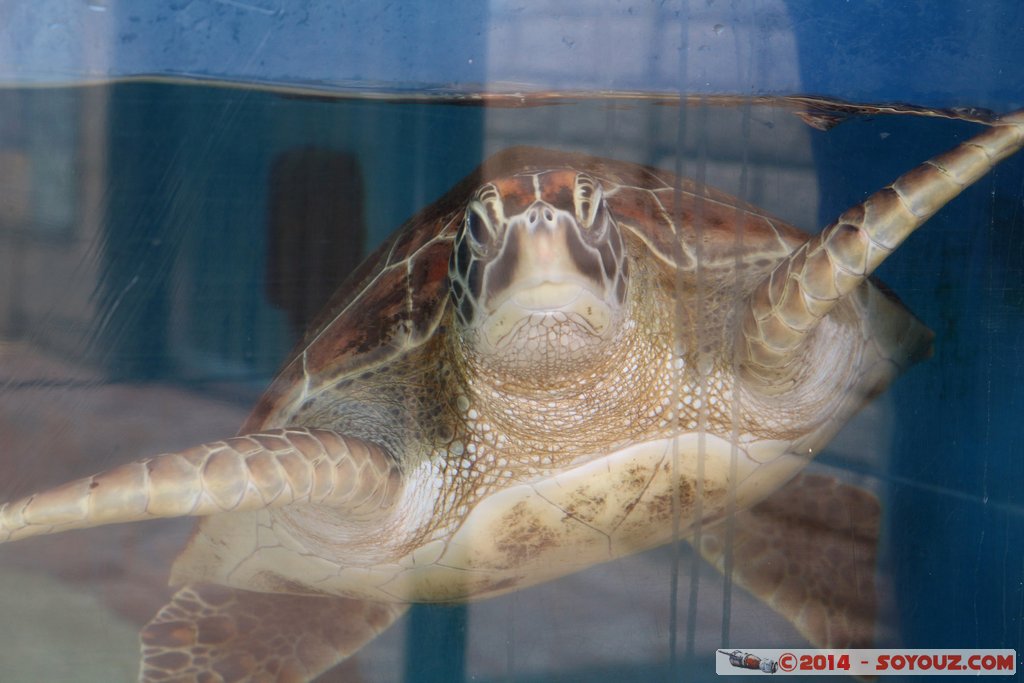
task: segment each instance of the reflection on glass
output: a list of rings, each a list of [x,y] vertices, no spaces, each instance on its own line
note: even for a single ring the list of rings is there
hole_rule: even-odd
[[[978,127],[961,122],[884,116],[846,121],[827,133],[807,126],[784,102],[679,105],[654,99],[598,97],[471,106],[450,101],[314,97],[202,85],[139,82],[100,87],[2,92],[0,107],[8,111],[0,259],[10,265],[0,309],[4,389],[0,399],[5,500],[144,456],[233,435],[310,319],[324,292],[415,211],[432,204],[491,153],[524,144],[592,154],[626,163],[589,169],[598,182],[551,176],[550,207],[610,233],[593,193],[601,190],[633,260],[585,261],[617,248],[596,243],[560,264],[592,278],[584,288],[591,306],[571,312],[620,342],[617,283],[628,271],[630,287],[650,286],[657,262],[678,300],[650,295],[634,305],[664,305],[666,315],[647,314],[647,334],[693,343],[716,338],[743,298],[714,277],[716,267],[762,274],[776,254],[742,207],[725,206],[713,186],[798,226],[815,226]],[[877,642],[997,647],[1012,644],[995,619],[976,643],[961,643],[961,616],[1001,604],[1021,530],[1016,490],[984,471],[1010,472],[1015,425],[997,417],[1014,402],[1021,264],[1012,237],[1020,234],[1020,160],[1013,160],[942,213],[886,264],[883,276],[936,334],[937,353],[875,401],[817,459],[830,475],[871,490],[884,502]],[[799,629],[681,545],[670,545],[471,606],[465,614],[438,607],[426,622],[455,624],[439,658],[458,656],[463,676],[497,680],[647,679],[674,667],[709,672],[717,648],[803,645]],[[83,607],[95,621],[131,634],[169,600],[166,578],[190,526],[180,520],[78,532],[3,547],[3,593],[51,591],[51,584],[27,583],[26,572],[93,601]],[[540,460],[512,473],[547,501],[547,517],[502,520],[463,546],[463,573],[475,576],[472,553],[488,547],[499,569],[475,589],[497,593],[531,583],[516,566],[546,579],[595,562],[593,545],[582,536],[548,544],[543,527],[573,520],[619,528],[623,510],[655,505],[638,493],[630,498],[626,466],[615,506],[590,488],[538,482],[573,446],[599,453],[651,438],[629,434],[647,419],[638,414],[605,433],[591,425],[564,444],[542,424],[585,413],[582,407],[537,405],[521,438],[533,441]],[[410,360],[415,341],[398,336],[398,352],[348,378],[364,405],[354,413],[330,393],[304,407],[284,392],[266,410],[344,414],[349,434],[366,440],[383,430],[382,449],[396,449],[400,440],[444,442],[449,463],[466,462],[469,442],[443,430],[445,409],[461,410],[452,384],[436,383],[418,392],[398,388],[440,368],[439,355]],[[769,510],[775,522],[740,517],[702,530],[707,558],[733,569],[734,582],[758,590],[743,556],[770,539],[788,560],[827,544],[834,501],[842,499],[855,522],[871,522],[871,506],[818,479]],[[454,231],[471,196],[482,210],[473,259],[452,265],[466,304],[460,324],[502,341],[478,311],[507,302],[500,291],[482,292],[469,270],[502,263],[486,244],[506,240],[498,217],[529,219],[533,180],[524,191],[510,180],[479,196],[468,185],[446,209]],[[349,312],[335,352],[366,353],[388,346],[372,334],[396,334],[391,323],[445,282],[451,241],[399,271],[417,284],[407,292],[403,278],[369,287],[376,299]],[[955,514],[977,565],[999,568],[969,601],[947,600],[914,587],[921,573],[947,559],[918,537],[937,533],[935,509]],[[729,473],[732,447],[717,442],[745,426],[742,412],[710,407],[714,391],[698,396],[688,371],[701,368],[699,353],[677,368],[669,394],[703,407],[674,409],[694,422],[706,458],[717,452]],[[673,524],[624,536],[622,551],[689,535],[687,506],[699,499],[712,521],[757,496],[730,484],[716,493],[712,458],[692,499],[666,498]],[[868,329],[869,350],[893,342],[908,359],[928,345],[911,315],[881,295],[845,315],[896,323]],[[396,680],[419,653],[405,648],[405,631],[418,629],[416,616],[370,642],[349,665],[370,680]],[[627,162],[648,164],[696,179],[693,198],[682,203],[670,179],[654,203]],[[133,670],[136,645],[129,641],[87,647],[73,666]],[[314,556],[367,557],[387,546],[379,527],[369,523],[356,545],[318,545]],[[745,224],[741,269],[729,253],[724,266],[714,261],[723,241],[700,242],[700,231]],[[43,608],[17,622],[40,622],[25,663],[48,658],[62,637]],[[683,248],[633,227],[687,213],[696,227]],[[799,534],[799,551],[777,539],[796,509],[825,524],[825,535]],[[268,564],[249,577],[260,590],[295,590],[288,564]],[[348,605],[348,615],[381,629],[400,611]],[[422,538],[406,561],[431,564],[446,551]],[[429,508],[450,513],[480,500],[473,488]],[[842,526],[844,546],[872,564],[855,525]],[[949,621],[922,626],[913,616],[941,602]],[[528,307],[562,294],[549,288],[513,295]],[[92,144],[95,117],[74,117],[99,101],[103,145]],[[823,353],[814,365],[840,371],[853,355]],[[307,357],[306,374],[337,372],[327,356]],[[385,476],[389,461],[371,449],[359,456]],[[366,495],[379,502],[395,494],[370,479]],[[323,600],[309,597],[299,610],[310,624]],[[678,447],[664,444],[665,462],[682,469]],[[245,542],[248,526],[231,521],[231,543]],[[476,364],[471,371],[492,377],[511,368]],[[596,358],[574,350],[581,366],[601,366]],[[285,617],[260,622],[269,637]],[[649,379],[634,408],[656,393]],[[532,164],[563,166],[536,152]],[[441,397],[440,418],[423,410]],[[405,366],[407,378],[378,380]],[[644,490],[659,488],[652,469]],[[976,458],[963,456],[967,434]],[[520,561],[495,560],[516,550]],[[286,509],[277,524],[295,523]],[[358,648],[359,634],[340,649]]]

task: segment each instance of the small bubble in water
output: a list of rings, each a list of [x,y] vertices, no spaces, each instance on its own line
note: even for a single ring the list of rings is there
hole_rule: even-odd
[[[723,32],[725,28],[723,24],[715,24],[712,29],[715,34],[719,35]]]

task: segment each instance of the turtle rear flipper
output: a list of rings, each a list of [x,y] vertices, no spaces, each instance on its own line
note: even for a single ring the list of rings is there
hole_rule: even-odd
[[[305,683],[341,662],[386,629],[407,610],[408,605],[383,603],[336,597],[259,593],[207,584],[183,587],[141,632],[143,660],[139,680],[144,683],[216,680],[225,683],[248,681],[279,681],[289,683]]]
[[[877,601],[875,581],[880,509],[877,498],[871,493],[823,475],[803,473],[757,506],[737,514],[730,524],[721,524],[702,532],[700,548],[703,557],[724,572],[727,530],[732,525],[732,574],[734,581],[789,620],[816,648],[868,648],[873,647]]]

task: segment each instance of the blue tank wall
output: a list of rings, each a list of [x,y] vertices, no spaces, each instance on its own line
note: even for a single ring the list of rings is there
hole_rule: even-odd
[[[308,84],[475,88],[483,83],[496,90],[505,87],[650,90],[747,94],[811,93],[861,101],[898,100],[928,105],[1019,106],[1024,102],[1024,81],[1017,72],[1024,61],[1024,7],[1014,0],[825,2],[814,0],[760,0],[738,3],[654,0],[581,2],[528,0],[378,3],[317,1],[282,3],[271,0],[121,3],[110,0],[45,0],[0,5],[0,81],[54,81],[154,73]]]

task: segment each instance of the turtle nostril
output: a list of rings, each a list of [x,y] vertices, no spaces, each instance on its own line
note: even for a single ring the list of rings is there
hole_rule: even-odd
[[[544,208],[544,216],[545,220],[549,222],[553,222],[554,218],[553,211],[549,208]]]
[[[538,213],[536,209],[534,209],[529,212],[528,217],[528,222],[531,224],[535,224],[538,219]]]

